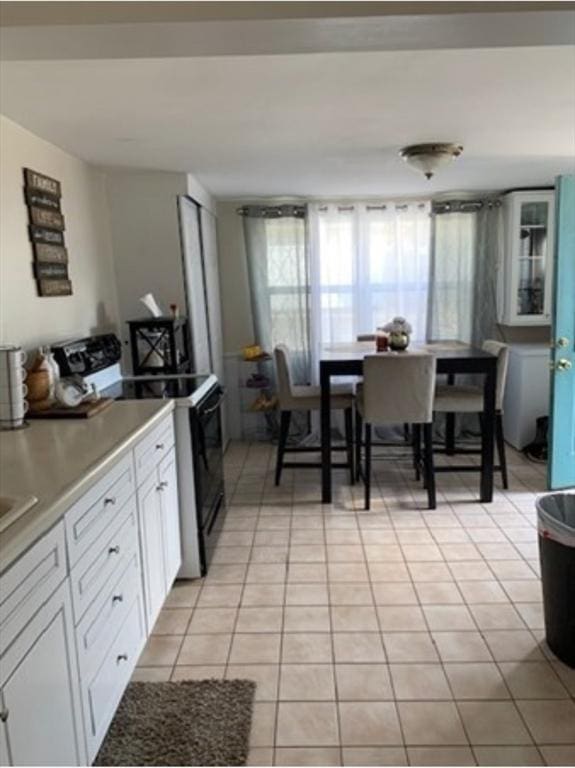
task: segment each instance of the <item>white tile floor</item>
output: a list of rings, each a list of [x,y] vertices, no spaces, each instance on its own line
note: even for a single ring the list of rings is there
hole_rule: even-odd
[[[575,672],[556,660],[544,643],[534,503],[535,494],[544,489],[545,468],[528,462],[509,448],[511,487],[506,493],[498,489],[491,505],[477,503],[477,474],[438,474],[438,509],[427,511],[423,489],[414,481],[408,457],[376,462],[371,512],[362,510],[362,485],[350,487],[345,472],[335,472],[334,504],[321,506],[319,470],[285,470],[280,489],[273,486],[274,447],[264,444],[232,444],[225,457],[229,509],[208,576],[201,581],[176,584],[142,656],[134,678],[157,680],[215,677],[251,678],[258,682],[249,762],[254,765],[575,765]]]

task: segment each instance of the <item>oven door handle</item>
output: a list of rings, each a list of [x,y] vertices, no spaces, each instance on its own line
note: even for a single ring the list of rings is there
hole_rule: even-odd
[[[225,389],[222,388],[220,396],[217,401],[215,405],[210,408],[206,410],[201,410],[199,414],[200,418],[202,419],[205,417],[209,416],[213,413],[218,410],[221,404],[224,399],[226,394]]]

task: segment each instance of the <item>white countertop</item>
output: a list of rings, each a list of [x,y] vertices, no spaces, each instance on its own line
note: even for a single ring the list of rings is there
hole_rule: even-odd
[[[28,429],[0,432],[0,496],[17,497],[33,495],[38,498],[38,503],[0,534],[0,571],[4,570],[62,517],[66,510],[86,491],[88,487],[113,466],[118,457],[131,448],[152,427],[174,409],[174,403],[170,400],[115,401],[110,407],[89,419],[68,419],[32,420]]]

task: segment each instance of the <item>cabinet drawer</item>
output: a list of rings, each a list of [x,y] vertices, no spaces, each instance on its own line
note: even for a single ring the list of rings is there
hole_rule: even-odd
[[[111,525],[121,509],[135,490],[134,473],[132,455],[128,454],[104,477],[93,485],[90,490],[70,508],[65,517],[70,562],[72,567],[86,551],[107,528]]]
[[[39,609],[57,588],[67,574],[64,526],[61,521],[0,577],[0,634],[4,651],[14,638],[35,615]]]
[[[78,626],[76,632],[81,679],[90,679],[108,651],[113,640],[123,623],[135,597],[142,592],[140,564],[138,550],[132,552],[126,568],[107,584],[101,594],[88,610]]]
[[[138,534],[137,511],[135,495],[127,503],[122,510],[112,535],[107,532],[100,537],[86,557],[79,561],[71,573],[72,594],[75,618],[77,624],[88,607],[97,597],[105,587],[106,582],[117,573],[124,571],[131,556],[138,546]]]
[[[92,762],[104,737],[145,643],[145,631],[142,595],[140,590],[132,599],[125,620],[100,665],[86,685],[83,694],[89,763]]]
[[[134,452],[135,456],[136,473],[137,483],[138,487],[146,480],[162,458],[166,455],[175,443],[175,438],[173,418],[171,414],[152,430],[148,435],[144,437],[136,447]]]

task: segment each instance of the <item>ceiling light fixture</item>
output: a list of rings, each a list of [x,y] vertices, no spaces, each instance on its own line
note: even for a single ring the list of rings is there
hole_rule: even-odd
[[[444,143],[434,142],[407,146],[400,150],[400,156],[411,166],[416,170],[423,172],[427,179],[431,179],[437,169],[442,166],[447,164],[460,155],[463,150],[463,146],[453,143]]]

